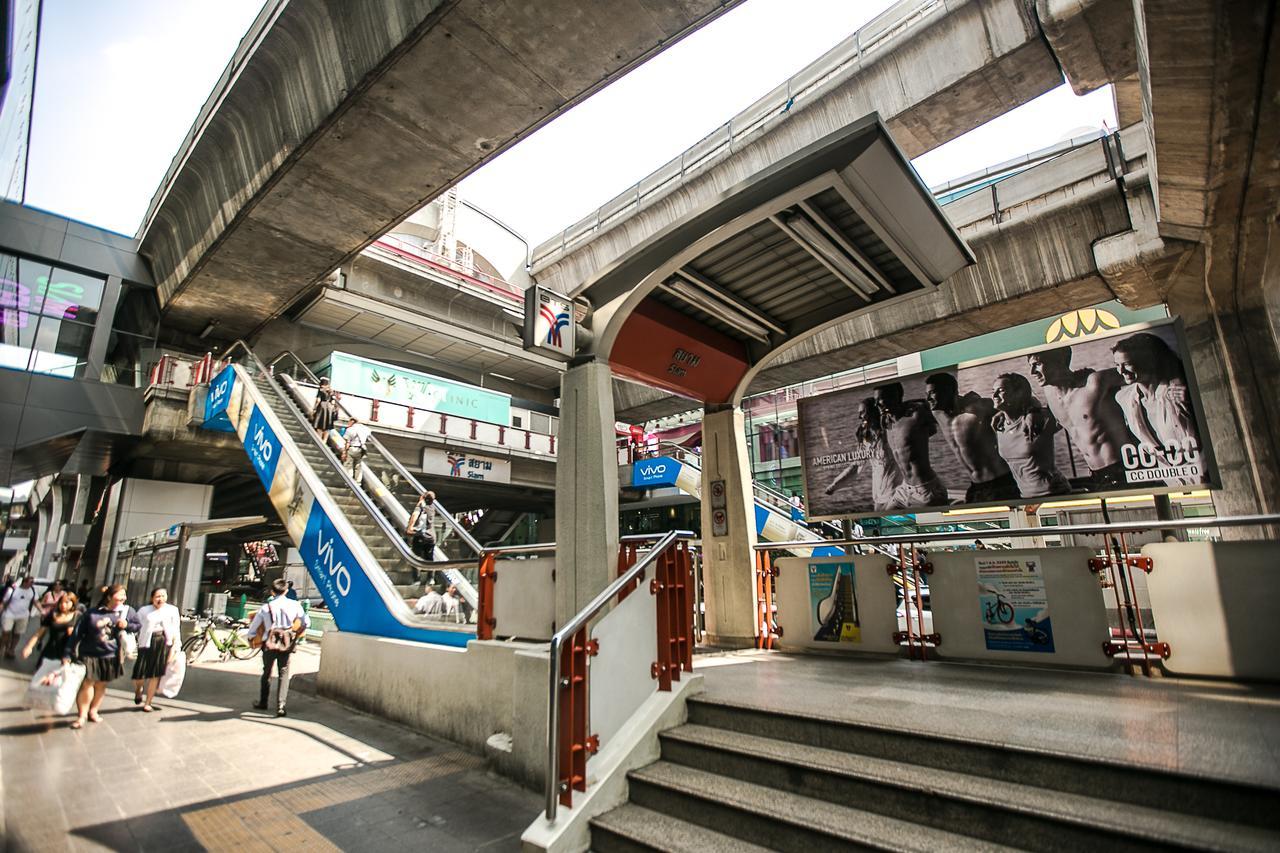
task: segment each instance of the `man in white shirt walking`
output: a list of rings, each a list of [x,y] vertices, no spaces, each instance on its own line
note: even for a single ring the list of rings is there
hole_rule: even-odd
[[[261,678],[259,700],[252,705],[256,709],[265,711],[268,707],[271,672],[274,664],[278,674],[276,717],[285,717],[289,682],[289,661],[297,640],[310,625],[309,617],[298,601],[287,598],[288,582],[282,578],[271,584],[274,595],[255,615],[248,629],[248,635],[253,642],[262,644],[263,674]]]
[[[34,604],[35,596],[32,577],[28,576],[23,578],[20,584],[11,588],[5,592],[2,603],[3,610],[0,614],[0,645],[5,659],[13,659],[16,646],[18,641],[27,628],[28,620]]]
[[[371,431],[368,426],[360,422],[358,418],[352,417],[344,434],[344,446],[342,456],[342,461],[350,470],[352,478],[359,485],[361,481],[360,470],[362,461],[365,455],[367,443],[371,437]]]

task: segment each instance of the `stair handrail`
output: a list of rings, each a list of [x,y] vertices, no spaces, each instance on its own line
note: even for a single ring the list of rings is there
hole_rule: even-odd
[[[236,340],[225,350],[219,360],[229,365],[232,351],[238,348],[243,350],[266,379],[269,387],[283,399],[289,412],[302,427],[303,431],[314,444],[320,447],[322,455],[339,474],[342,480],[348,487],[405,562],[420,570],[430,570],[434,568],[434,563],[419,557],[410,550],[401,533],[386,517],[363,488],[358,485],[329,447],[327,442],[320,439],[314,428],[291,402],[281,387],[275,383],[272,375],[267,367],[243,340]]]
[[[370,443],[415,492],[419,496],[423,495],[427,490],[409,471],[375,436],[370,434]],[[478,557],[483,554],[483,547],[438,501],[434,501],[432,506],[446,523]],[[276,364],[286,358],[291,359],[305,371],[310,380],[318,384],[319,378],[303,360],[290,350],[284,350],[269,363],[268,368],[273,377]],[[337,403],[338,409],[349,417],[353,416],[338,399]]]
[[[558,738],[560,716],[561,650],[565,642],[597,615],[600,610],[659,559],[666,550],[680,539],[691,540],[696,538],[692,531],[672,530],[661,536],[647,554],[614,580],[554,634],[550,641],[547,747],[546,792],[545,812],[548,821],[554,821],[557,812],[559,792],[559,761]],[[620,537],[620,541],[641,541],[653,539],[652,533]]]

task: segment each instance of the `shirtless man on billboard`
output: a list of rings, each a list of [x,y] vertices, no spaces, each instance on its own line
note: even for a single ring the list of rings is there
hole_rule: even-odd
[[[1189,486],[1204,483],[1204,477],[1191,469],[1201,466],[1201,444],[1184,368],[1180,357],[1164,340],[1153,334],[1143,332],[1134,334],[1117,342],[1112,348],[1117,374],[1125,385],[1117,394],[1117,401],[1136,440],[1130,451],[1138,457],[1135,467],[1142,466],[1141,456],[1149,454],[1165,465],[1183,469],[1186,473],[1175,473],[1163,478],[1169,486]]]
[[[1054,435],[1060,427],[1051,412],[1033,396],[1029,381],[1021,374],[1005,373],[995,379],[992,398],[997,410],[991,421],[998,448],[1018,486],[1021,498],[1038,498],[1070,492],[1069,484],[1056,467],[1054,459]]]
[[[888,447],[882,424],[881,412],[874,398],[868,397],[861,401],[859,412],[859,424],[855,432],[858,443],[854,461],[839,474],[823,492],[829,495],[869,464],[871,471],[871,485],[873,508],[877,510],[893,509],[894,492],[902,482],[902,475]]]
[[[962,466],[969,474],[970,482],[965,499],[968,504],[1007,499],[1018,495],[1018,487],[1007,465],[998,453],[995,434],[990,426],[995,407],[990,400],[972,392],[959,395],[957,378],[951,373],[937,373],[926,378],[926,401],[940,426],[943,437]]]
[[[929,450],[929,438],[937,432],[937,423],[926,404],[919,400],[903,400],[904,389],[901,383],[894,382],[875,388],[875,398],[881,412],[881,419],[889,448],[902,473],[903,481],[894,492],[893,505],[897,508],[939,506],[949,504],[949,498],[946,488],[931,465]]]
[[[1065,429],[1074,447],[1081,453],[1092,472],[1090,489],[1104,490],[1127,486],[1121,456],[1122,447],[1133,440],[1116,395],[1123,382],[1116,371],[1097,371],[1087,368],[1071,370],[1071,346],[1030,354],[1027,358],[1030,373],[1040,385],[1049,408],[1057,420]]]

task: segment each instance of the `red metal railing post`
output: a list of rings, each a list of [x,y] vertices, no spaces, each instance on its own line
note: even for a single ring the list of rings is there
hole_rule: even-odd
[[[498,445],[505,445],[505,435],[507,427],[503,425],[499,425],[498,430]]]
[[[555,453],[556,436],[550,434],[549,439],[549,451],[552,455]]]
[[[478,571],[477,610],[477,640],[493,640],[496,621],[494,614],[494,598],[496,579],[496,554],[486,552],[481,558]]]
[[[669,548],[658,557],[655,566],[655,576],[650,584],[650,593],[656,596],[657,644],[657,658],[651,667],[651,674],[658,682],[658,690],[670,692],[673,680],[672,649],[673,626],[672,621],[672,606],[670,584],[672,554]]]
[[[621,577],[636,561],[638,554],[638,544],[630,542],[620,542],[617,565],[617,577]],[[637,578],[631,583],[621,589],[616,600],[620,603],[633,591],[638,587],[641,578]]]
[[[414,407],[410,406],[407,408],[406,425],[408,429],[413,429],[414,425],[415,411]]]
[[[447,417],[449,416],[444,414],[440,414],[439,434],[444,435],[446,434]]]
[[[572,791],[586,791],[586,765],[588,756],[598,750],[598,737],[589,734],[588,703],[588,657],[599,649],[594,641],[588,641],[586,625],[572,636],[561,652],[560,706],[561,710],[558,738],[559,748],[559,802],[566,807],[572,806]]]
[[[375,398],[371,400],[370,419],[371,422],[378,422],[379,406],[379,400]]]
[[[470,425],[470,439],[475,440],[477,437],[478,422],[472,418]]]

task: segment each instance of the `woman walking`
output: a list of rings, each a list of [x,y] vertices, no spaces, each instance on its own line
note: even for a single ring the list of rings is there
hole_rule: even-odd
[[[333,429],[337,416],[337,405],[335,393],[330,386],[329,378],[322,378],[318,387],[311,415],[311,422],[322,442],[326,440],[328,433]]]
[[[123,671],[121,659],[121,636],[126,633],[137,633],[141,627],[136,614],[125,602],[126,592],[122,585],[114,584],[102,588],[100,601],[83,616],[68,648],[70,658],[83,664],[87,671],[77,699],[78,718],[70,728],[81,729],[86,721],[101,722],[98,711],[104,699],[107,684],[121,675]]]
[[[142,711],[149,713],[154,710],[152,703],[160,681],[177,652],[180,632],[180,614],[178,608],[167,603],[167,589],[157,588],[151,592],[150,604],[138,609],[137,616],[141,627],[138,640],[139,652],[132,674],[135,687],[134,705],[142,704]],[[145,687],[145,705],[142,699]]]
[[[76,595],[70,592],[66,592],[61,595],[51,613],[42,618],[39,629],[30,639],[22,651],[22,658],[28,658],[43,636],[48,638],[42,649],[40,656],[42,660],[69,660],[67,649],[71,641],[81,616]]]

